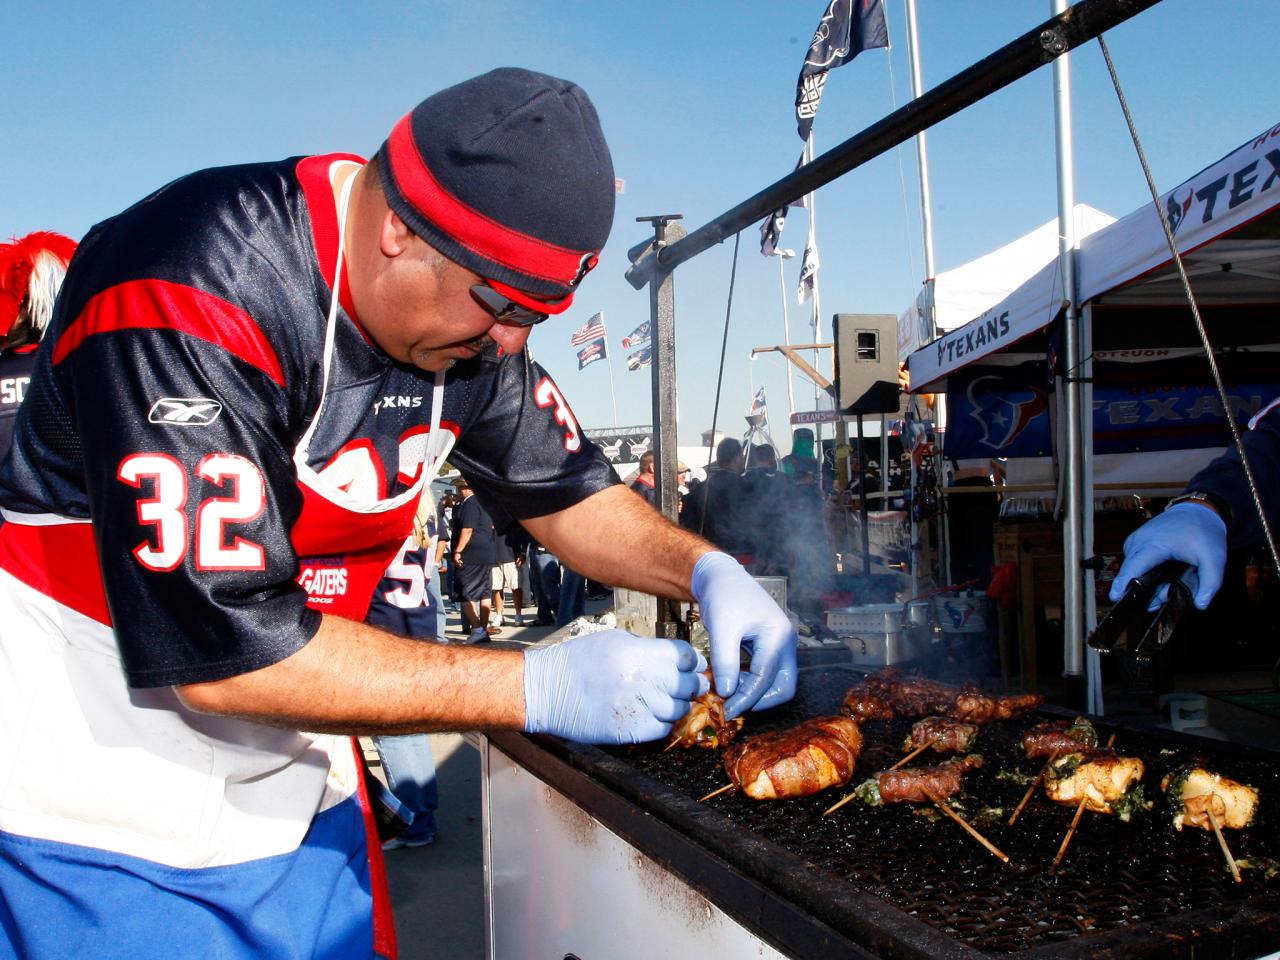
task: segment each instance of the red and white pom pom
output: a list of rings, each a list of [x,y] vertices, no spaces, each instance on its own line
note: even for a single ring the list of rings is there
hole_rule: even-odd
[[[20,319],[25,319],[37,335],[42,335],[49,322],[57,294],[76,246],[76,242],[61,234],[49,231],[37,231],[0,246],[0,336],[6,336]]]

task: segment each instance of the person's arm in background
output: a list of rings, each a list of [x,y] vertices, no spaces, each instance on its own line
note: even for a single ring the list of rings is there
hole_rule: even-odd
[[[456,538],[452,548],[454,560],[455,564],[459,566],[463,565],[462,554],[470,540],[474,529],[470,527],[462,527],[456,533]]]
[[[727,697],[726,712],[731,717],[753,707],[760,709],[790,700],[796,689],[796,635],[787,616],[737,562],[697,536],[673,524],[620,484],[600,491],[574,505],[551,514],[522,521],[531,534],[572,569],[601,582],[680,600],[697,599],[711,640],[713,669],[718,693]],[[740,651],[745,648],[752,654],[749,671],[739,673]]]
[[[1188,484],[1185,492],[1205,494],[1204,499],[1175,502],[1128,537],[1124,546],[1125,559],[1111,587],[1111,599],[1118,600],[1132,580],[1170,558],[1190,564],[1193,569],[1184,576],[1198,608],[1205,609],[1222,584],[1228,549],[1260,546],[1266,543],[1264,529],[1236,448],[1232,448],[1205,467]],[[1273,533],[1280,522],[1280,400],[1276,400],[1250,421],[1250,429],[1241,436],[1262,504]],[[1164,602],[1168,589],[1163,586],[1151,603],[1154,607]]]

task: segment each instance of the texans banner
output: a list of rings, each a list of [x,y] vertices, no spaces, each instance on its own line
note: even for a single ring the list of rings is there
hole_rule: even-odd
[[[579,370],[583,369],[589,364],[598,360],[607,358],[606,341],[604,335],[586,344],[577,354],[579,365]]]
[[[647,346],[628,356],[627,361],[628,370],[634,371],[651,365],[652,359],[652,346]]]
[[[580,346],[601,337],[607,336],[602,313],[597,313],[591,317],[583,327],[574,332],[571,336],[571,345]]]
[[[803,141],[808,139],[829,70],[846,64],[864,50],[889,47],[888,31],[882,0],[831,0],[818,26],[801,70],[797,85],[795,104],[798,134]]]
[[[1093,450],[1100,455],[1223,447],[1231,443],[1230,429],[1215,387],[1198,376],[1180,376],[1171,371],[1125,364],[1095,363],[1093,399]],[[1048,393],[1044,388],[1043,363],[1032,362],[1015,367],[988,368],[952,375],[947,394],[950,413],[945,443],[947,457],[964,458],[1048,456],[1051,450],[1052,428]],[[1241,427],[1280,395],[1280,384],[1269,378],[1230,381],[1226,387],[1229,413]]]
[[[1014,367],[988,368],[952,378],[947,394],[948,424],[945,439],[945,454],[951,458],[1025,457],[1048,456],[1051,451],[1051,422],[1049,414],[1049,394],[1045,387],[1045,368],[1043,362],[1031,362]]]
[[[620,341],[624,349],[636,349],[648,345],[650,341],[650,322],[646,321],[640,325],[627,336]]]

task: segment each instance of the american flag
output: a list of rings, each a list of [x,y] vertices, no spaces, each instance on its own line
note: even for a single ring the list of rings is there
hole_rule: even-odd
[[[571,337],[571,345],[576,346],[581,346],[593,340],[607,336],[602,312],[598,312],[590,318],[584,326],[573,333]]]

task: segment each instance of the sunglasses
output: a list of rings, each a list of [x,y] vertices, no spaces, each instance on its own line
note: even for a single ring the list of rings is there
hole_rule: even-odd
[[[523,304],[513,301],[496,290],[486,282],[471,285],[470,292],[473,300],[492,316],[497,323],[518,326],[530,326],[538,324],[548,319],[549,312],[540,312]],[[553,312],[559,312],[556,308],[569,297],[547,302],[546,306]]]

